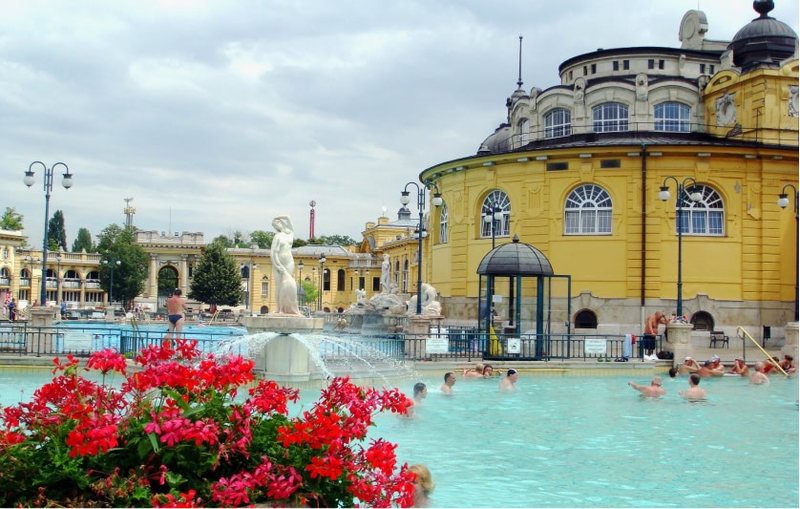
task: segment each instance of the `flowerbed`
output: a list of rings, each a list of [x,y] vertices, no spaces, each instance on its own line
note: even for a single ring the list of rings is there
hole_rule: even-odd
[[[407,507],[412,506],[414,474],[396,462],[395,445],[379,439],[364,443],[375,412],[406,413],[411,402],[395,388],[378,390],[356,386],[346,378],[331,379],[316,403],[296,417],[288,417],[288,403],[298,401],[299,391],[262,379],[254,381],[253,362],[238,356],[217,357],[199,352],[194,341],[180,341],[142,350],[134,361],[143,369],[128,375],[126,359],[111,349],[92,354],[84,370],[99,370],[103,376],[100,384],[80,376],[79,362],[70,355],[64,363],[55,358],[54,379],[36,391],[31,402],[3,408],[0,417],[0,506],[164,507],[237,506],[256,504],[277,505]],[[126,377],[117,389],[105,379],[116,372]],[[236,400],[239,391],[247,390],[247,397]]]

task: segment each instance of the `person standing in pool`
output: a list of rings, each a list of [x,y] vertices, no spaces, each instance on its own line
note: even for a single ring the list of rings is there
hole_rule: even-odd
[[[697,373],[692,373],[689,377],[689,382],[690,388],[685,391],[679,391],[679,395],[689,400],[694,400],[705,399],[707,395],[705,390],[701,389],[699,385],[701,378]]]
[[[507,376],[500,382],[499,387],[500,391],[508,392],[512,392],[516,390],[514,383],[515,384],[518,378],[518,372],[512,368],[507,371]]]
[[[412,507],[418,508],[431,507],[435,507],[434,502],[430,497],[435,487],[431,474],[428,468],[421,464],[415,464],[407,468],[416,475],[414,482],[414,503]]]
[[[662,378],[654,375],[649,386],[645,385],[639,385],[631,381],[627,384],[634,389],[640,392],[642,396],[649,397],[658,398],[658,397],[666,394],[666,390],[661,387],[662,383]]]
[[[180,334],[182,330],[184,319],[183,311],[188,310],[188,309],[184,301],[181,297],[182,293],[180,289],[175,289],[174,293],[166,302],[169,323],[168,328],[168,332],[164,339],[172,339],[173,330],[176,334],[176,338],[180,338]]]
[[[767,384],[771,383],[768,377],[765,372],[765,365],[762,361],[757,361],[754,366],[755,371],[750,377],[750,383],[754,385]]]
[[[447,372],[444,376],[444,384],[441,386],[440,391],[445,394],[452,395],[453,393],[452,386],[456,383],[456,378],[453,372]]]
[[[427,397],[427,388],[426,384],[422,382],[419,382],[414,385],[413,392],[413,397],[414,405],[422,404],[423,400]]]

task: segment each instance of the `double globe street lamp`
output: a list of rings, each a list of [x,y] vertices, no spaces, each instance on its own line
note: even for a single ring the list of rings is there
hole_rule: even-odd
[[[33,161],[26,172],[23,180],[26,186],[31,187],[35,182],[35,173],[32,169],[36,164],[41,165],[44,170],[45,177],[44,181],[45,201],[44,229],[42,259],[42,270],[40,300],[42,306],[46,305],[47,290],[46,285],[47,261],[49,239],[48,238],[49,214],[49,205],[50,197],[53,187],[53,170],[59,165],[65,168],[63,175],[62,186],[66,189],[72,188],[73,183],[73,179],[66,164],[62,162],[57,162],[50,168],[40,161]]]
[[[442,203],[441,194],[437,185],[435,182],[426,183],[421,187],[415,182],[408,182],[401,193],[401,202],[404,207],[410,202],[410,193],[407,187],[414,186],[417,190],[417,204],[419,216],[418,231],[418,263],[417,286],[417,291],[416,314],[421,316],[421,296],[422,274],[422,253],[423,231],[423,217],[425,202],[425,190],[433,187],[435,190],[432,202],[435,207],[439,207]]]
[[[798,246],[800,239],[797,235],[800,233],[798,213],[798,190],[793,184],[786,184],[783,188],[781,193],[779,196],[778,205],[784,210],[789,204],[787,188],[791,188],[794,192],[794,209],[796,224],[795,251],[796,251],[795,272],[794,317],[794,321],[798,322],[800,318],[798,308],[799,285],[798,284],[798,266],[800,263],[800,246]]]
[[[700,193],[697,189],[697,183],[693,178],[688,177],[679,182],[674,176],[669,176],[664,179],[663,185],[660,187],[659,198],[663,201],[669,200],[670,196],[669,188],[666,182],[670,179],[674,181],[678,189],[677,194],[677,204],[676,227],[678,235],[678,258],[677,281],[677,317],[683,316],[682,309],[682,237],[684,230],[688,230],[688,214],[686,217],[683,212],[684,194],[691,190],[690,197],[691,201],[695,203],[699,202],[702,197]],[[691,186],[687,186],[687,182],[691,182]]]

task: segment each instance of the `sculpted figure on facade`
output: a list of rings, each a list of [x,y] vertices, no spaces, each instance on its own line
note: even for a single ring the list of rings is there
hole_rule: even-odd
[[[273,267],[273,278],[275,291],[276,305],[275,314],[301,315],[298,308],[297,297],[297,283],[294,278],[294,262],[291,250],[294,238],[293,233],[294,229],[291,220],[288,215],[279,215],[273,219],[272,224],[276,231],[271,244],[271,259]]]
[[[798,102],[798,85],[789,85],[788,116],[797,118],[800,112],[800,108]]]
[[[390,284],[391,268],[390,258],[389,254],[384,254],[382,263],[381,268],[382,272],[380,277],[381,293],[389,293]]]
[[[730,94],[726,92],[714,102],[715,106],[716,126],[721,127],[730,125],[736,123],[737,119],[737,115],[735,101],[735,94]]]

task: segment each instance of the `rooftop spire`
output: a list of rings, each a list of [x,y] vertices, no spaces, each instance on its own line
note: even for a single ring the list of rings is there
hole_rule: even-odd
[[[522,43],[523,37],[521,34],[519,37],[519,49],[518,76],[518,80],[517,82],[518,88],[522,88],[523,83],[522,80],[521,74],[522,62]]]

